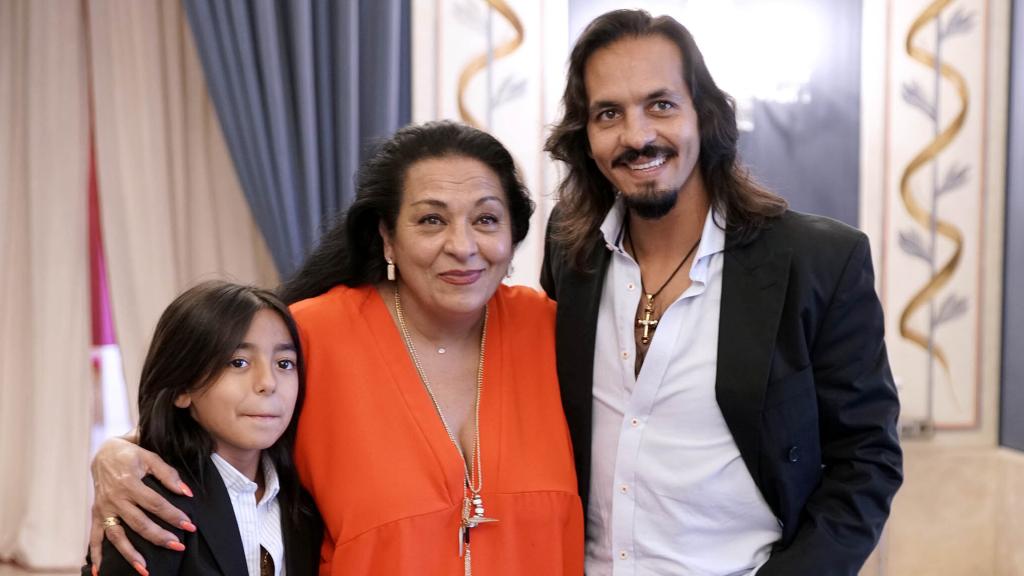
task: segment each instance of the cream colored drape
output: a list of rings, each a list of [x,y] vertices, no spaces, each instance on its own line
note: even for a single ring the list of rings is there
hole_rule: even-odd
[[[137,379],[150,334],[161,311],[178,292],[198,280],[220,277],[272,287],[277,281],[276,272],[242,195],[213,110],[180,2],[138,2],[133,0],[0,0],[0,560],[13,560],[33,568],[74,567],[83,560],[91,489],[88,477],[89,432],[91,423],[87,226],[88,94],[89,48],[91,52],[99,187],[106,253],[117,337],[124,357],[130,402],[135,403]]]
[[[161,311],[177,293],[199,280],[220,277],[272,287],[277,281],[272,262],[241,192],[204,81],[201,68],[180,1],[140,2],[133,0],[93,0],[89,3],[100,191],[103,223],[117,336],[124,357],[130,400],[134,411],[136,384],[150,334]]]
[[[87,518],[90,399],[87,198],[88,122],[83,30],[78,2],[41,2],[29,0],[0,0],[0,557],[39,567],[72,565],[82,560]]]

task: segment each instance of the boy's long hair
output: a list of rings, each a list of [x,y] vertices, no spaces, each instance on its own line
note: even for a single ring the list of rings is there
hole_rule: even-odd
[[[259,288],[218,281],[208,281],[187,290],[170,304],[159,320],[143,367],[139,390],[139,445],[155,452],[171,465],[181,468],[200,484],[214,448],[213,438],[192,417],[189,410],[175,407],[175,398],[184,393],[198,391],[214,383],[225,369],[243,340],[256,313],[261,310],[272,310],[284,322],[295,346],[299,387],[292,418],[281,437],[264,452],[275,465],[279,478],[281,492],[287,495],[288,508],[282,507],[282,513],[291,515],[295,521],[308,512],[300,507],[300,487],[292,456],[298,419],[305,393],[305,369],[297,326],[284,304],[270,292]]]

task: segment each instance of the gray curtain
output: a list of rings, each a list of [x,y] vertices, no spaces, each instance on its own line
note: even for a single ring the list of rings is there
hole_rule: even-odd
[[[354,196],[353,176],[369,142],[388,135],[410,120],[409,0],[183,0],[205,75],[242,187],[282,278],[289,277],[316,241],[329,219],[349,204]]]
[[[1024,387],[1024,356],[1021,352],[1024,339],[1024,297],[1020,289],[1024,282],[1024,164],[1020,160],[1024,155],[1024,0],[1014,0],[1013,7],[1009,118],[1008,135],[1004,262],[1001,398],[1001,445],[1024,451]]]

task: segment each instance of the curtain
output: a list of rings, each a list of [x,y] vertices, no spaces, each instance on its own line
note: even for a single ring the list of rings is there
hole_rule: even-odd
[[[322,232],[327,220],[354,198],[353,176],[368,141],[387,135],[409,121],[409,0],[234,0],[218,2],[183,0],[219,117],[246,196],[283,278],[290,275]]]
[[[141,362],[158,315],[177,293],[198,280],[219,277],[271,287],[278,283],[277,271],[242,193],[209,97],[181,5],[176,2],[137,2],[133,0],[0,0],[0,393],[0,561],[14,561],[34,569],[75,568],[84,560],[91,490],[88,472],[92,402],[91,398],[88,209],[89,96],[93,101],[99,196],[115,330],[122,349],[130,401],[134,408]]]
[[[88,466],[90,417],[90,343],[87,220],[88,112],[81,5],[77,2],[25,0],[0,0],[0,275],[0,467],[0,558],[40,568],[79,565],[84,558],[89,496]]]
[[[273,263],[239,186],[212,107],[182,7],[178,2],[139,2],[132,0],[90,0],[90,28],[100,201],[115,327],[124,362],[133,414],[137,400],[137,382],[151,333],[162,310],[178,293],[198,281],[215,277],[272,287],[279,282]]]

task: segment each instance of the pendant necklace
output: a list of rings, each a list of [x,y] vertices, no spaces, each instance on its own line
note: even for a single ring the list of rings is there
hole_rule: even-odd
[[[636,318],[637,328],[643,330],[641,337],[641,344],[648,345],[653,337],[653,333],[659,323],[659,319],[652,318],[654,311],[654,300],[668,285],[694,252],[701,241],[700,236],[666,280],[657,290],[652,293],[647,292],[644,286],[643,277],[641,272],[641,287],[645,297],[644,309]],[[636,262],[641,267],[638,254],[633,246],[630,235],[628,223],[626,224],[625,238]]]
[[[458,536],[458,548],[459,556],[464,558],[465,576],[472,576],[471,562],[470,531],[481,524],[497,522],[497,519],[486,517],[481,492],[483,485],[480,440],[480,407],[483,383],[484,356],[488,315],[486,307],[481,335],[475,403],[474,444],[470,460],[467,461],[451,428],[445,418],[439,402],[431,386],[420,361],[404,317],[397,284],[394,293],[394,301],[397,319],[407,348],[420,378],[432,402],[446,432],[456,449],[463,463],[464,479],[464,491],[462,513]]]

